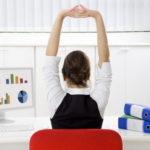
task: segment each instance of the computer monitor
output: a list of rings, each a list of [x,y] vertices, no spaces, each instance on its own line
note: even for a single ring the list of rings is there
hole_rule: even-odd
[[[8,120],[6,121],[5,115],[4,114],[6,110],[14,109],[18,109],[28,107],[32,107],[33,105],[33,69],[31,68],[0,68],[0,123],[5,122],[8,122]]]

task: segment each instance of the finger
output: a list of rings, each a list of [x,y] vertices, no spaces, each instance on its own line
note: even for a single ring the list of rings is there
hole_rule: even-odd
[[[74,8],[73,8],[69,10],[71,11],[70,12],[74,11]]]
[[[71,11],[75,10],[78,6],[77,4],[76,6],[75,6],[69,10]]]
[[[80,3],[80,7],[85,10],[86,8],[81,4]]]
[[[85,13],[87,11],[85,7],[83,5],[79,5],[82,7],[80,7],[82,11],[82,13]]]
[[[80,9],[79,5],[78,4],[76,8],[75,6],[75,11],[79,11]]]
[[[80,9],[79,12],[81,14],[85,13],[86,11],[87,10]]]

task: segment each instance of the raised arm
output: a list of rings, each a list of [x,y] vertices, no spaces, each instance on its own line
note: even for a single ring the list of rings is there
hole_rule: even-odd
[[[60,37],[61,30],[64,18],[68,16],[70,17],[77,18],[78,18],[78,14],[80,13],[78,9],[78,5],[74,6],[73,8],[60,11],[56,18],[52,28],[51,34],[49,38],[48,44],[46,50],[46,55],[49,56],[56,56],[57,54],[58,49],[59,45]]]
[[[105,27],[103,21],[103,19],[100,13],[101,12],[99,12],[95,10],[91,10],[86,8],[82,5],[80,5],[83,10],[85,18],[86,17],[91,17],[95,19],[97,28],[97,39],[98,49],[99,61],[98,63],[101,68],[103,62],[109,62],[109,50],[108,46],[106,33],[105,31]]]
[[[97,37],[98,51],[99,59],[99,63],[98,63],[101,68],[103,62],[109,62],[109,50],[108,45],[107,38],[105,30],[105,28],[104,24],[103,19],[100,13],[97,12],[97,15],[95,17],[97,29]]]
[[[63,12],[62,12],[58,14],[52,28],[51,34],[50,36],[46,50],[46,55],[49,56],[56,56],[57,54],[59,43],[60,39],[60,35],[63,21],[64,20],[64,16]]]

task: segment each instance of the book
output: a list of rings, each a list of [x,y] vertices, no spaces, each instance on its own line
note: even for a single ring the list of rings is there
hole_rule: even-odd
[[[135,117],[127,115],[123,115],[123,116],[118,118],[118,128],[123,129],[136,131],[140,131],[146,133],[150,133],[150,122],[142,120],[142,119]]]
[[[126,103],[124,107],[124,113],[127,115],[136,116],[134,117],[140,118],[146,121],[150,121],[150,107],[148,107],[141,105],[134,104]]]

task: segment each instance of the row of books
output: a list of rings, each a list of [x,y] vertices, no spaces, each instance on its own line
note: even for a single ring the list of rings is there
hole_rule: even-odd
[[[144,132],[146,133],[150,133],[150,107],[148,107],[141,105],[126,103],[124,106],[124,113],[126,113],[122,116],[118,118],[118,128],[122,129],[138,131]]]

